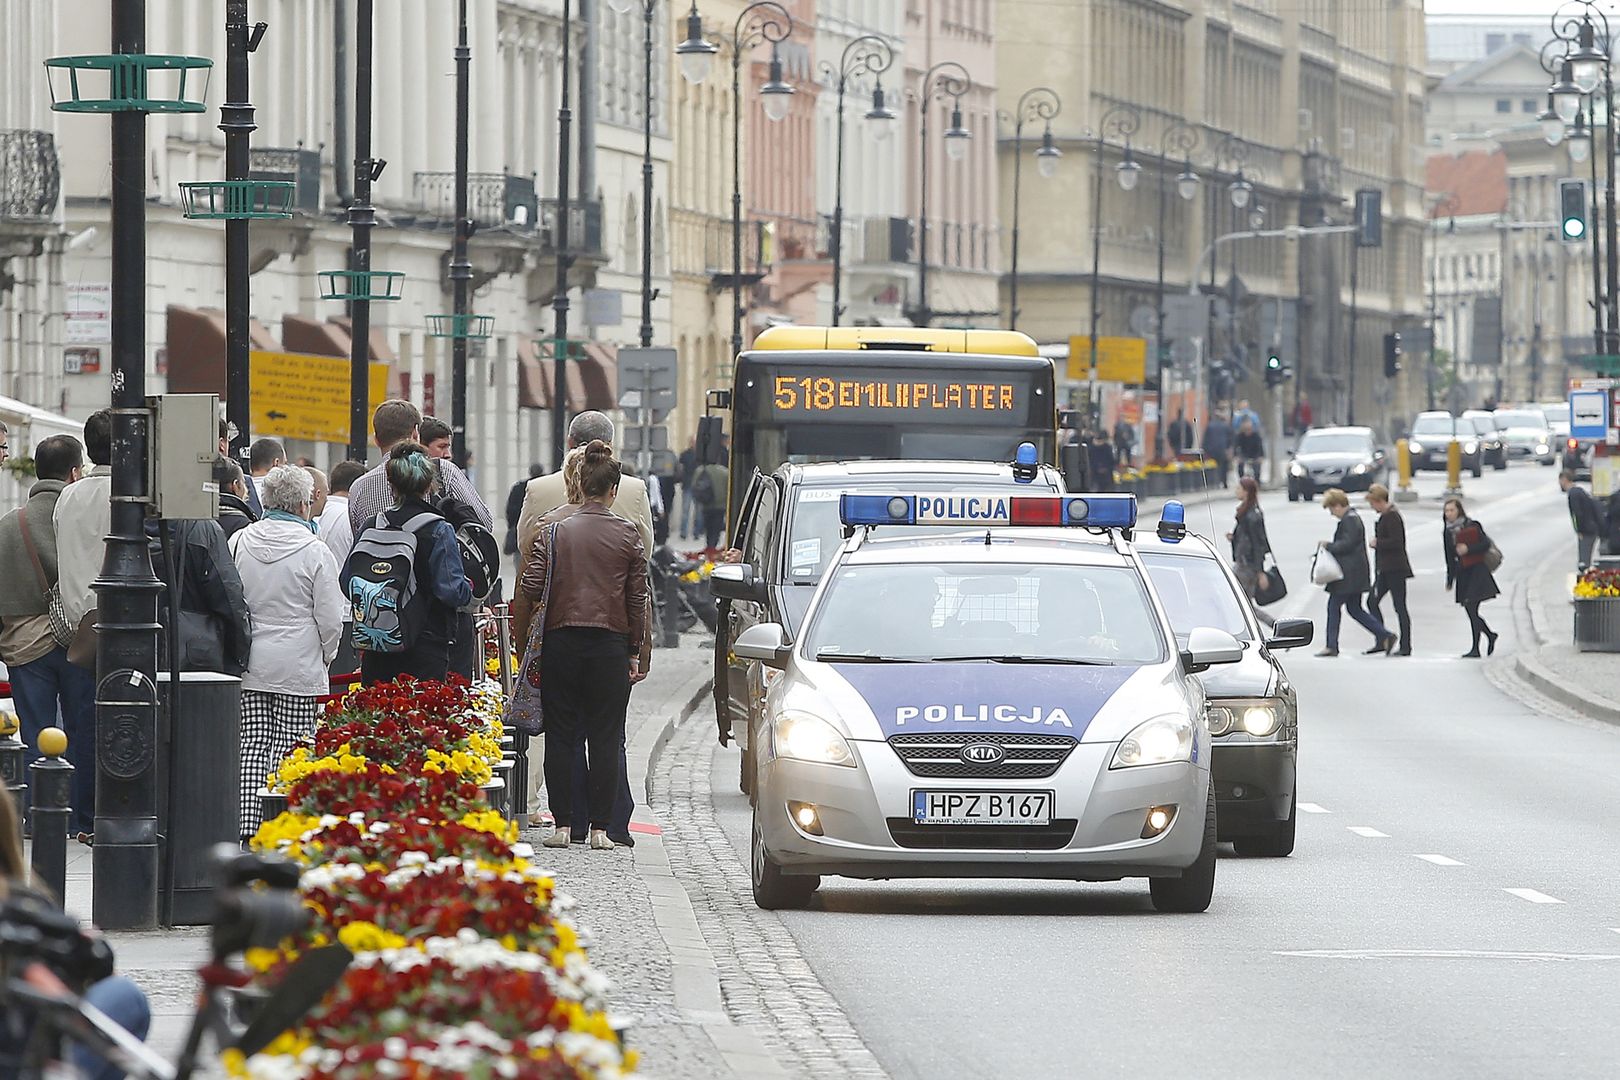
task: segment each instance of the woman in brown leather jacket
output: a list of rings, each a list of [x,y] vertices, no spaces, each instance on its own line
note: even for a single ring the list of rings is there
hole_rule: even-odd
[[[579,468],[581,504],[565,517],[550,522],[540,531],[518,587],[525,598],[545,609],[540,688],[546,730],[545,779],[555,830],[543,843],[551,848],[568,845],[573,804],[572,763],[580,743],[586,744],[590,847],[604,851],[615,846],[606,834],[619,781],[620,753],[631,683],[639,679],[643,648],[650,640],[646,555],[634,526],[611,512],[621,471],[609,445],[597,440],[585,446]]]

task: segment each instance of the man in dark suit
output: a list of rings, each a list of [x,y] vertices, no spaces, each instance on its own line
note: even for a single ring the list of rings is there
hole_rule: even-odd
[[[1578,570],[1583,571],[1590,567],[1597,542],[1605,532],[1604,516],[1590,493],[1575,482],[1575,472],[1565,469],[1559,476],[1560,486],[1567,494],[1571,522],[1577,537],[1577,556]]]
[[[1370,485],[1367,495],[1368,506],[1378,515],[1371,544],[1374,551],[1375,578],[1369,598],[1369,609],[1374,618],[1383,623],[1379,602],[1387,595],[1392,598],[1399,627],[1399,647],[1392,655],[1411,656],[1411,626],[1407,603],[1407,581],[1414,576],[1407,553],[1404,520],[1391,503],[1388,490],[1383,484]],[[1382,651],[1376,646],[1367,653]]]

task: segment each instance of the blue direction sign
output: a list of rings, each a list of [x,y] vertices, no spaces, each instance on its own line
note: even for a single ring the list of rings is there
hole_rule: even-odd
[[[1570,411],[1570,436],[1578,440],[1603,442],[1607,437],[1609,425],[1609,395],[1606,390],[1598,389],[1571,390],[1569,395]]]

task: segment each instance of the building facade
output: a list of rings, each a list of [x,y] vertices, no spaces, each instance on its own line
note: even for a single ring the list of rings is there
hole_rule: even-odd
[[[1100,335],[1151,337],[1159,303],[1158,267],[1162,241],[1165,292],[1185,292],[1195,264],[1202,288],[1225,294],[1206,332],[1203,357],[1172,368],[1175,386],[1208,386],[1218,365],[1233,375],[1232,396],[1267,400],[1259,356],[1269,345],[1280,348],[1296,375],[1275,399],[1279,415],[1308,394],[1318,421],[1383,422],[1408,411],[1415,398],[1407,377],[1387,384],[1382,375],[1381,336],[1422,313],[1422,170],[1423,30],[1421,3],[1405,0],[1373,10],[1314,0],[1303,4],[1082,0],[1058,15],[1038,0],[1003,0],[997,13],[1003,70],[1018,72],[1001,90],[1004,106],[1030,87],[1048,85],[1064,102],[1052,130],[1064,157],[1052,179],[1023,174],[1019,327],[1055,344],[1089,332],[1095,281]],[[1349,243],[1343,235],[1235,241],[1202,259],[1212,238],[1251,227],[1348,223],[1354,192],[1368,187],[1382,193],[1382,247],[1360,251],[1353,308]],[[1129,192],[1115,182],[1128,148],[1141,179]],[[1010,202],[1011,140],[1002,138],[1003,218]],[[1176,179],[1188,166],[1201,180],[1192,200],[1179,197]],[[1245,207],[1234,206],[1229,191],[1240,175],[1254,189]],[[1100,274],[1091,273],[1093,243],[1100,227]],[[1180,124],[1191,129],[1195,144],[1186,151]],[[1117,121],[1124,114],[1136,130],[1127,132]]]

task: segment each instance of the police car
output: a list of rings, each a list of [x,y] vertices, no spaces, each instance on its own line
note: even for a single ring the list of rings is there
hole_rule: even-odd
[[[751,627],[735,641],[735,652],[781,672],[765,695],[750,856],[754,900],[765,909],[803,906],[826,874],[873,879],[904,877],[1014,877],[1095,880],[1148,877],[1154,905],[1162,911],[1203,911],[1211,900],[1215,870],[1216,814],[1201,669],[1241,661],[1243,648],[1229,632],[1199,627],[1180,647],[1129,538],[1137,510],[1132,495],[924,496],[844,494],[839,507],[849,537],[825,574],[794,642],[772,622]],[[909,527],[945,524],[968,527],[942,535],[908,536]]]
[[[741,751],[739,787],[751,795],[756,765],[753,754],[760,702],[772,670],[738,656],[730,647],[738,636],[759,623],[779,623],[789,637],[796,634],[823,573],[842,545],[839,499],[844,492],[903,491],[914,494],[1007,495],[1022,491],[1060,493],[1065,489],[1061,474],[1051,466],[1039,464],[1034,444],[1021,444],[1012,463],[957,461],[887,460],[784,464],[769,475],[755,474],[739,516],[737,547],[743,559],[738,568],[723,569],[711,579],[716,596],[725,602],[725,614],[715,638],[715,696],[720,738],[736,740]]]
[[[1281,620],[1265,632],[1232,571],[1208,540],[1186,530],[1184,507],[1173,502],[1167,505],[1157,533],[1139,537],[1136,548],[1182,649],[1198,627],[1214,627],[1233,635],[1244,648],[1240,662],[1212,669],[1199,676],[1208,699],[1208,724],[1213,744],[1211,762],[1218,812],[1218,839],[1232,842],[1239,854],[1278,857],[1290,855],[1296,841],[1297,699],[1276,653],[1311,644],[1315,627],[1309,619]]]

